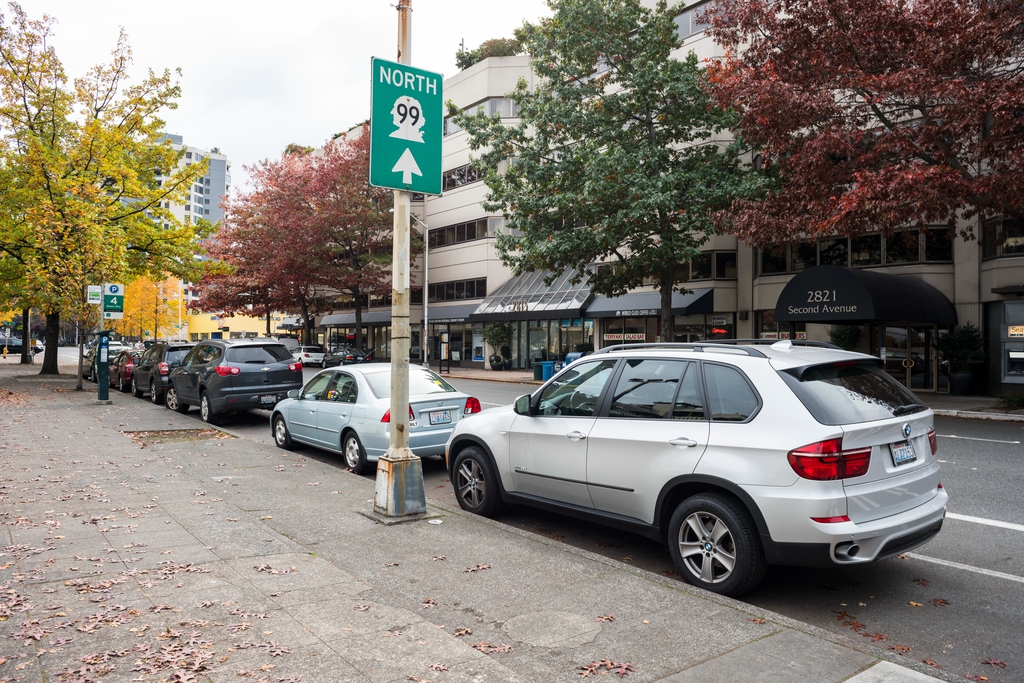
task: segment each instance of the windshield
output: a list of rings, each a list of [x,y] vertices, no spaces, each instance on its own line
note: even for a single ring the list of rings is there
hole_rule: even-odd
[[[888,419],[926,410],[920,400],[878,366],[859,363],[835,363],[785,371],[779,373],[803,404],[819,423],[829,425],[841,425]]]
[[[288,361],[292,361],[292,355],[283,344],[269,344],[265,345],[250,345],[227,348],[226,361],[234,363],[268,363]]]
[[[447,393],[458,391],[434,372],[422,368],[410,367],[409,380],[409,395],[413,396],[426,394]],[[379,398],[389,398],[391,393],[391,372],[386,372],[366,373],[364,376],[374,394]]]
[[[180,363],[182,359],[186,356],[191,349],[191,347],[180,347],[169,349],[166,353],[165,361],[169,364],[176,363]]]

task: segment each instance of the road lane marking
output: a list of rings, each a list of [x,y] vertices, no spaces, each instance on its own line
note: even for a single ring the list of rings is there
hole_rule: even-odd
[[[1015,445],[1022,443],[1018,440],[1013,441],[989,439],[972,437],[966,437],[954,435],[947,435],[941,434],[937,436],[945,438],[968,440]]]
[[[958,514],[956,513],[947,512],[945,517],[953,519],[987,525],[1008,529],[1020,531],[1024,531],[1024,525],[977,517]]]
[[[905,553],[908,557],[949,567],[973,572],[993,577],[1020,583],[1024,583],[1024,577],[1014,575],[981,568],[941,559],[917,554],[918,553]]]

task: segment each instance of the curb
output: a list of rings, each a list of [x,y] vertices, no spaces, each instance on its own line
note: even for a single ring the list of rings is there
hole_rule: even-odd
[[[445,373],[440,376],[449,379],[458,379],[472,381],[484,381],[502,383],[523,384],[527,384],[539,386],[545,382],[531,379],[520,379],[484,376],[473,376],[457,374],[451,374]]]
[[[937,416],[948,417],[997,421],[1024,422],[1024,415],[996,413],[991,413],[972,411],[951,410],[941,409],[933,409],[933,413]]]

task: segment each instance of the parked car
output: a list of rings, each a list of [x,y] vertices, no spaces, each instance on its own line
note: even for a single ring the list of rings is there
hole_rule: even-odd
[[[363,473],[388,450],[390,434],[391,365],[375,364],[336,370],[327,369],[318,373],[299,391],[293,392],[272,410],[271,427],[276,445],[287,450],[296,442],[314,446],[343,455],[347,466],[357,473]],[[481,412],[479,400],[458,391],[434,372],[417,366],[409,368],[409,445],[414,454],[421,457],[443,456],[446,442],[453,428],[465,416]]]
[[[353,347],[340,347],[323,358],[323,365],[325,368],[330,367],[368,362],[372,359],[371,354],[361,351]]]
[[[142,398],[148,393],[153,403],[159,405],[163,403],[166,390],[169,383],[169,375],[172,370],[179,365],[195,344],[188,342],[158,342],[153,343],[142,353],[139,361],[135,367],[131,382],[132,394],[138,398]]]
[[[880,359],[821,344],[786,341],[766,345],[715,343],[626,345],[603,349],[574,362],[531,395],[519,397],[513,406],[492,410],[457,423],[446,452],[450,476],[460,507],[481,515],[495,515],[503,503],[516,502],[593,519],[665,542],[679,572],[688,583],[734,597],[755,588],[769,564],[829,567],[867,563],[904,552],[930,541],[941,529],[948,498],[940,483],[933,412],[885,372]]]
[[[293,359],[303,363],[303,365],[318,365],[323,367],[325,354],[323,348],[319,346],[301,346],[292,351],[292,355]]]
[[[208,340],[197,343],[179,365],[171,371],[165,397],[166,407],[185,414],[193,404],[198,406],[202,420],[214,425],[220,423],[223,413],[254,408],[271,409],[291,391],[302,387],[302,363],[294,360],[286,347],[276,340],[259,338]]]
[[[93,382],[98,382],[98,356],[99,348],[98,344],[94,344],[86,353],[83,359],[83,377]],[[108,367],[109,372],[109,362],[113,360],[119,352],[130,347],[119,341],[111,340],[108,344],[107,351]]]
[[[23,345],[22,337],[0,337],[0,349],[7,348],[8,355],[21,354]],[[36,355],[44,350],[43,346],[36,340],[31,340],[31,354]]]
[[[116,386],[121,392],[126,392],[132,384],[132,380],[134,368],[142,353],[132,348],[121,350],[110,363],[108,367],[108,371],[109,383],[111,387]]]

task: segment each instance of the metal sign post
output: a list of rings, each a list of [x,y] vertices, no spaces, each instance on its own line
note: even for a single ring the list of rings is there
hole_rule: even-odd
[[[394,189],[390,432],[388,452],[378,461],[374,501],[374,512],[389,517],[420,515],[426,512],[421,460],[409,449],[409,360],[411,333],[409,321],[411,248],[410,232],[410,191],[440,193],[440,76],[433,75],[435,80],[406,66],[411,62],[411,0],[398,0],[398,65],[373,60],[373,104],[371,122],[370,183]],[[435,136],[437,157],[436,190],[429,181],[434,174],[421,151],[419,164],[411,148],[433,152]],[[414,94],[421,96],[425,93],[437,98],[436,114]],[[436,135],[428,135],[435,128]]]

